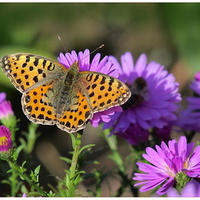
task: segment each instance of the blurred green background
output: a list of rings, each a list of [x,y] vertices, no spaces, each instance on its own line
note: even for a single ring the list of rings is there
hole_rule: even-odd
[[[103,43],[105,47],[97,51],[104,55],[113,55],[120,58],[120,55],[127,51],[131,51],[135,61],[141,53],[147,53],[149,61],[154,60],[166,66],[175,76],[177,80],[181,84],[180,91],[184,91],[189,82],[200,68],[200,4],[196,3],[0,3],[0,55],[1,57],[7,54],[23,52],[36,54],[49,57],[56,60],[59,52],[66,52],[58,39],[57,34],[61,37],[63,45],[67,51],[75,50],[77,51],[87,49],[93,50]],[[71,144],[67,134],[60,131],[55,127],[45,126],[40,126],[39,129],[42,133],[36,145],[34,154],[35,158],[35,165],[42,163],[42,169],[41,182],[48,190],[47,181],[55,183],[55,176],[63,177],[66,166],[63,162],[59,160],[59,156],[66,156]],[[15,112],[16,116],[21,119],[19,126],[21,130],[26,130],[29,122],[22,112],[20,100],[21,95],[12,85],[6,76],[0,70],[0,92],[6,92]],[[96,143],[96,152],[100,152],[92,156],[102,161],[107,166],[106,170],[112,169],[112,164],[107,165],[108,160],[104,160],[106,151],[102,151],[102,139],[96,133],[97,131],[88,126],[86,135],[87,141],[83,141],[84,144]],[[104,196],[109,196],[118,186],[112,183],[108,189],[107,182],[104,187]],[[127,145],[123,140],[118,148],[125,156]],[[87,181],[87,187],[93,188],[93,181]],[[129,196],[128,190],[124,196]],[[89,141],[87,136],[90,134]]]

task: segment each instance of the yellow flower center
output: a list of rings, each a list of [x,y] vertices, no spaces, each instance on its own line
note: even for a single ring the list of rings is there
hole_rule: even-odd
[[[165,170],[170,177],[175,177],[175,175],[173,171],[171,170],[172,169],[167,166],[165,166]]]
[[[6,136],[2,136],[1,138],[0,136],[0,146],[3,145],[7,144],[8,140],[7,142],[7,137]]]
[[[183,169],[187,169],[189,167],[188,164],[189,166],[188,160],[188,158],[184,163],[183,165]]]

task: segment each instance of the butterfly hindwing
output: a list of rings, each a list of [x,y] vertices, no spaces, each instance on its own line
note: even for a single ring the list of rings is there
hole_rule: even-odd
[[[64,110],[60,116],[58,116],[57,125],[60,129],[69,132],[75,132],[79,130],[84,128],[86,125],[87,121],[91,118],[93,114],[92,113],[91,108],[86,96],[79,90],[76,95],[72,100],[72,102],[70,106],[68,105],[65,106]]]
[[[22,108],[25,114],[28,118],[30,120],[35,123],[43,124],[48,125],[52,125],[56,123],[57,117],[55,111],[49,98],[46,94],[48,94],[49,89],[51,89],[51,85],[42,85],[38,87],[31,90],[26,93],[23,94],[22,99]]]

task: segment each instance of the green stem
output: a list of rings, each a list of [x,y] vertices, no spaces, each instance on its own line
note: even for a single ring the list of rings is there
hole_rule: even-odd
[[[22,172],[22,170],[18,165],[17,163],[12,160],[8,160],[10,167],[20,176],[22,180],[26,180],[29,184],[29,185],[35,189],[39,194],[40,192],[40,195],[46,197],[47,195],[34,181],[30,179],[30,177],[26,174]]]
[[[119,153],[117,146],[117,141],[116,136],[112,135],[114,136],[109,137],[109,130],[107,129],[103,132],[104,134],[104,138],[107,142],[112,153],[112,156],[113,160],[119,168],[120,171],[125,172],[125,169],[124,162],[120,154]]]
[[[78,183],[77,180],[78,176],[77,171],[78,171],[78,167],[77,165],[80,152],[81,143],[82,133],[77,133],[76,135],[72,134],[70,134],[70,135],[72,139],[73,153],[71,165],[69,171],[69,172],[66,176],[67,195],[67,197],[74,197],[75,195],[76,187]]]
[[[15,197],[18,191],[17,192],[18,188],[16,187],[17,183],[17,174],[13,171],[12,170],[11,175],[9,178],[11,185],[10,183],[11,189],[11,196],[14,197]]]
[[[118,168],[118,173],[119,175],[122,179],[121,185],[117,191],[116,195],[114,196],[118,197],[122,196],[122,195],[127,187],[130,187],[131,193],[132,191],[133,196],[137,197],[138,195],[138,189],[133,187],[132,181],[128,176],[126,167],[124,163],[124,161],[121,155],[118,150],[117,141],[116,136],[112,135],[114,136],[109,137],[109,130],[107,129],[108,130],[104,130],[104,137],[108,144],[111,151],[111,155],[110,158],[114,161]]]

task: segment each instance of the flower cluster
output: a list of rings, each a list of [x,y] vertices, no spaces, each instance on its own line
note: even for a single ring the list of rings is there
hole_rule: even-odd
[[[70,68],[76,61],[79,65],[79,71],[93,71],[102,73],[117,78],[126,84],[129,88],[131,92],[131,98],[121,106],[117,106],[101,112],[95,113],[90,121],[93,126],[97,127],[100,123],[104,122],[104,129],[112,128],[110,135],[114,134],[125,139],[130,144],[135,146],[141,143],[145,144],[149,144],[154,141],[155,148],[147,147],[146,152],[142,155],[144,163],[141,161],[136,163],[140,171],[134,174],[133,180],[137,181],[134,186],[141,186],[139,191],[145,192],[156,188],[156,195],[179,196],[200,196],[199,190],[200,186],[198,180],[200,177],[200,146],[195,147],[195,143],[187,143],[186,136],[181,136],[178,141],[174,140],[170,140],[171,132],[174,124],[186,130],[200,131],[200,99],[200,72],[195,75],[195,79],[191,83],[190,87],[194,93],[194,96],[187,98],[188,106],[177,115],[181,100],[181,96],[178,92],[179,85],[172,74],[165,70],[163,66],[158,63],[153,61],[147,63],[147,56],[143,53],[135,63],[132,54],[127,52],[121,56],[121,63],[113,56],[106,56],[100,59],[101,56],[98,52],[90,62],[90,52],[87,48],[85,51],[76,53],[75,50],[65,54],[61,53],[58,58],[59,63],[63,64],[66,68]],[[7,101],[5,93],[0,93],[0,120],[3,125],[0,126],[0,158],[5,157],[4,153],[9,152],[12,148],[11,132],[13,133],[15,123],[12,127],[12,120],[11,116],[14,116],[10,102]],[[156,144],[157,140],[162,141],[160,145]],[[28,197],[25,192],[22,197]]]
[[[112,128],[111,135],[114,134],[123,138],[132,145],[136,145],[149,141],[150,133],[153,133],[155,138],[162,141],[160,146],[156,145],[154,149],[147,146],[146,152],[143,156],[149,163],[138,162],[137,165],[143,173],[135,173],[133,179],[139,181],[134,186],[142,185],[139,191],[144,192],[160,186],[156,193],[160,195],[168,194],[168,196],[185,196],[189,189],[187,188],[192,188],[196,196],[200,196],[197,191],[199,187],[199,183],[192,178],[200,178],[200,146],[194,148],[194,143],[187,143],[186,137],[182,136],[178,142],[175,140],[170,140],[170,136],[173,125],[177,125],[182,128],[188,130],[200,131],[200,105],[199,101],[200,93],[200,72],[196,74],[194,79],[190,87],[194,92],[194,96],[187,98],[188,103],[188,107],[179,114],[177,119],[177,112],[180,106],[179,104],[182,100],[178,90],[179,85],[175,80],[174,76],[167,71],[162,65],[153,61],[148,63],[146,55],[142,54],[135,63],[130,52],[127,52],[121,56],[121,62],[120,64],[114,56],[104,57],[100,62],[100,54],[96,55],[90,65],[89,56],[89,51],[87,50],[83,53],[76,54],[73,50],[70,54],[60,54],[59,61],[67,67],[71,66],[75,60],[80,63],[80,71],[95,71],[104,73],[119,79],[129,87],[131,92],[131,97],[124,105],[116,107],[100,113],[96,113],[91,121],[92,125],[96,127],[100,122],[106,122],[103,129]],[[180,195],[173,187],[178,186],[182,187],[187,184]],[[192,181],[187,183],[191,178]]]

